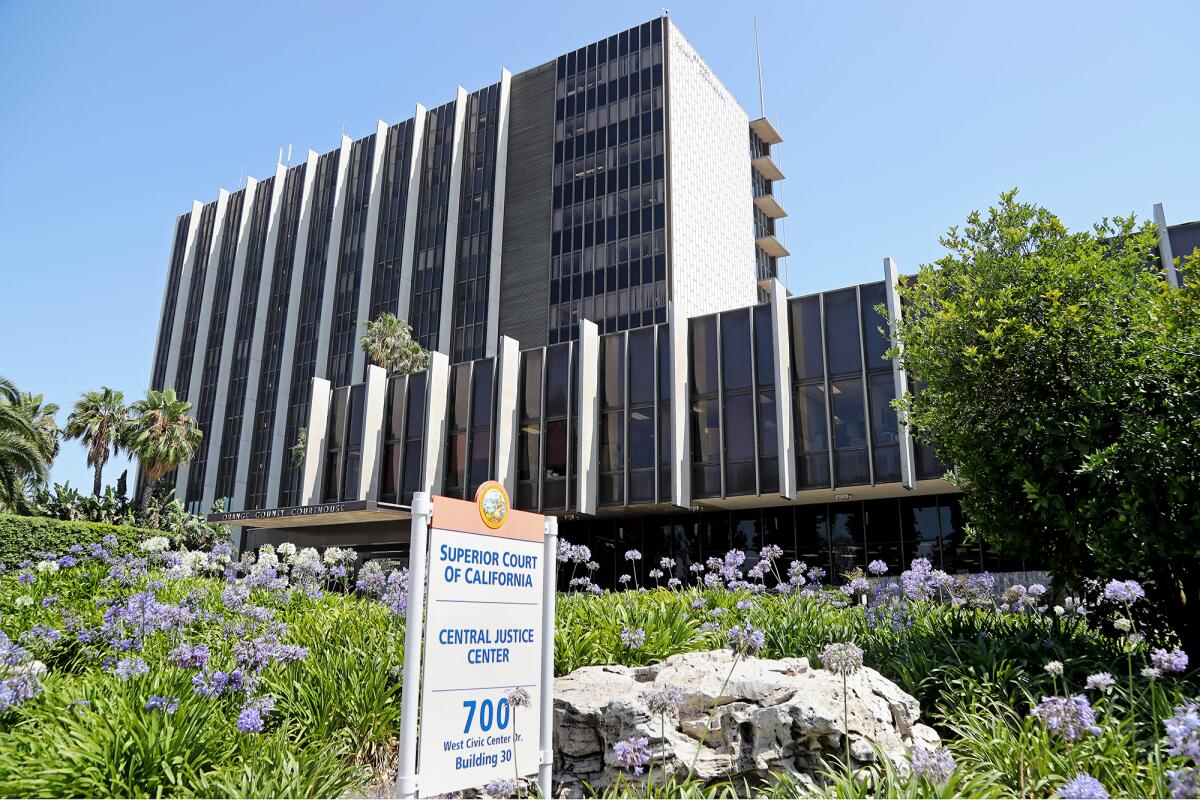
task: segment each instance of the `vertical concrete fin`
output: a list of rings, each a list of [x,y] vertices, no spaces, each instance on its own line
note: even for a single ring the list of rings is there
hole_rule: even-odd
[[[501,74],[495,165],[489,263],[488,298],[485,345],[485,356],[496,355],[498,343],[499,308],[502,271],[502,252],[506,195],[511,86],[512,74],[504,68]]]
[[[396,316],[410,323],[411,290],[416,233],[416,223],[418,211],[424,148],[424,136],[427,111],[424,106],[417,104],[414,117],[413,140],[409,169],[409,175],[401,267],[401,276],[396,308],[392,310]]]
[[[503,485],[511,498],[516,496],[516,465],[520,391],[520,347],[517,341],[509,337],[501,337],[497,357],[497,384],[495,418],[495,479]]]
[[[1179,288],[1181,284],[1180,275],[1174,264],[1174,256],[1170,242],[1168,225],[1166,220],[1164,208],[1162,203],[1155,203],[1153,209],[1153,217],[1156,225],[1159,242],[1159,250],[1163,270],[1169,284],[1174,288]]]
[[[335,188],[334,204],[324,271],[324,279],[319,306],[319,313],[316,333],[317,344],[313,375],[317,377],[327,377],[329,353],[332,339],[332,319],[335,297],[345,212],[347,205],[347,188],[352,140],[343,133],[341,137]]]
[[[456,275],[457,246],[459,234],[463,142],[468,94],[464,88],[459,85],[456,96],[448,196],[447,217],[443,255],[442,278],[437,344],[437,349],[448,354],[451,350],[453,329],[453,304]]]
[[[598,378],[600,347],[598,328],[594,322],[581,319],[579,323],[579,338],[577,346],[578,372],[578,396],[577,400],[578,426],[578,451],[575,455],[578,511],[585,514],[595,514],[598,506],[599,472],[598,462],[599,382]]]
[[[329,408],[332,390],[330,382],[324,378],[314,377],[311,382],[311,399],[307,424],[307,437],[302,474],[301,504],[315,504],[321,501],[320,492],[324,477],[325,454],[328,429]]]
[[[388,382],[388,372],[382,367],[372,365],[367,368],[365,391],[360,474],[358,500],[377,500],[381,460],[386,422],[385,411]]]
[[[887,306],[892,345],[898,348],[902,354],[902,347],[896,337],[897,324],[902,320],[902,308],[898,288],[900,278],[897,264],[891,257],[884,257],[884,266]],[[913,431],[906,419],[900,418],[899,423],[900,440],[899,445],[901,484],[909,490],[915,486],[915,461]],[[897,398],[902,398],[907,390],[907,378],[898,356],[893,362],[894,391]]]
[[[669,306],[670,362],[672,374],[671,380],[672,482],[672,502],[677,506],[688,509],[691,505],[690,426],[688,422],[690,407],[688,372],[688,319],[679,307],[673,302]]]
[[[356,326],[351,373],[352,381],[364,373],[365,354],[357,342],[365,332],[370,312],[376,260],[376,252],[383,185],[384,167],[387,151],[388,126],[380,119],[377,124],[373,154],[368,214],[362,249],[362,264],[356,318]]]
[[[441,494],[444,480],[444,445],[446,437],[447,391],[450,378],[449,357],[444,353],[432,351],[427,369],[426,393],[427,397],[426,440],[424,451],[425,458],[423,484],[431,494]]]
[[[778,279],[772,278],[769,285],[773,342],[775,359],[774,370],[776,393],[776,422],[779,481],[779,495],[789,499],[796,495],[798,480],[795,453],[795,447],[791,364],[790,360],[789,309],[786,290]]]

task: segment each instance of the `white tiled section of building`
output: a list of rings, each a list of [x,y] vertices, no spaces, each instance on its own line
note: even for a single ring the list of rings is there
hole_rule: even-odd
[[[748,115],[672,22],[667,31],[668,65],[666,73],[667,93],[672,299],[685,318],[756,304],[757,298],[751,190]]]

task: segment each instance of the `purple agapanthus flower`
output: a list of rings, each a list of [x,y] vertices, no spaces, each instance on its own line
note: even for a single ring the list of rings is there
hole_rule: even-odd
[[[1055,796],[1064,800],[1108,800],[1109,794],[1099,781],[1086,773],[1081,772],[1057,790]]]
[[[677,710],[684,701],[684,693],[679,687],[668,684],[641,691],[640,697],[652,713],[665,714]]]
[[[144,675],[149,673],[149,666],[143,659],[135,657],[124,659],[118,661],[114,670],[115,674],[123,680],[128,680],[134,677]]]
[[[736,625],[729,629],[727,635],[730,648],[738,654],[752,656],[761,651],[765,645],[765,636],[763,632],[748,624],[744,626]]]
[[[514,779],[495,778],[488,782],[484,787],[484,792],[486,796],[498,800],[502,800],[515,796],[520,788],[518,781]]]
[[[943,785],[949,780],[957,765],[952,753],[946,747],[938,747],[932,750],[919,746],[913,749],[910,759],[913,772],[918,778],[923,778],[936,785]]]
[[[1104,588],[1104,597],[1111,601],[1131,605],[1146,597],[1143,587],[1137,582],[1133,580],[1120,581],[1112,580]]]
[[[873,575],[879,576],[887,573],[888,569],[888,565],[882,560],[877,559],[870,562],[868,566],[868,572]]]
[[[645,629],[624,627],[620,634],[620,638],[627,648],[632,649],[637,649],[644,645],[646,637]]]
[[[1195,762],[1200,762],[1200,703],[1190,703],[1174,707],[1175,714],[1164,722],[1169,743],[1168,752],[1175,757],[1189,759]]]
[[[1179,800],[1200,797],[1200,770],[1191,767],[1174,770],[1168,770],[1166,774],[1168,779],[1168,786],[1173,798]]]
[[[636,775],[642,775],[645,766],[649,763],[651,756],[648,739],[644,737],[634,737],[616,742],[613,747],[613,754],[614,762],[623,768],[631,771]]]
[[[639,550],[631,549],[625,552],[625,559],[630,561],[634,561],[641,560],[642,556]]]
[[[1189,661],[1187,653],[1179,649],[1168,651],[1159,647],[1151,652],[1151,661],[1153,666],[1165,673],[1181,673],[1187,670]]]
[[[1071,742],[1080,739],[1086,734],[1099,735],[1101,730],[1096,724],[1095,712],[1084,695],[1080,694],[1069,697],[1044,697],[1037,707],[1032,712],[1034,716],[1041,720],[1048,730],[1061,736],[1064,740]]]
[[[179,700],[177,697],[168,697],[156,695],[152,695],[147,702],[145,706],[146,710],[156,710],[161,711],[167,715],[173,715],[178,708]]]
[[[174,665],[184,669],[205,669],[210,655],[209,648],[203,645],[194,645],[180,644],[168,653],[168,661]]]

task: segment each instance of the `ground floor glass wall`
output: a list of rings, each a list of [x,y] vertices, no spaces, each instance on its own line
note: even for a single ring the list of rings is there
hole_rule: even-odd
[[[633,571],[624,554],[634,548],[643,555],[637,567],[639,585],[655,584],[646,574],[664,557],[676,559],[675,576],[691,576],[688,566],[736,549],[746,553],[745,570],[758,561],[760,548],[774,543],[784,550],[784,565],[795,559],[826,569],[829,582],[842,583],[842,574],[879,558],[887,563],[891,575],[898,575],[914,558],[927,557],[935,567],[950,573],[1022,571],[1036,566],[998,555],[979,542],[966,543],[962,514],[956,494],[723,511],[714,511],[560,520],[559,536],[573,544],[586,544],[599,567],[591,579],[607,589],[618,588],[618,576]],[[563,586],[575,574],[582,577],[587,571],[568,562],[559,572]]]

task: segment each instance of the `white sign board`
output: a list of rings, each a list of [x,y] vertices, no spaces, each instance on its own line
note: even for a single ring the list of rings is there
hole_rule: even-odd
[[[427,797],[482,786],[494,779],[512,779],[537,772],[543,636],[544,516],[507,510],[507,496],[488,495],[486,483],[476,503],[435,497],[429,536],[424,658],[420,717],[419,794]],[[515,688],[525,689],[529,705],[513,709],[506,696]]]

